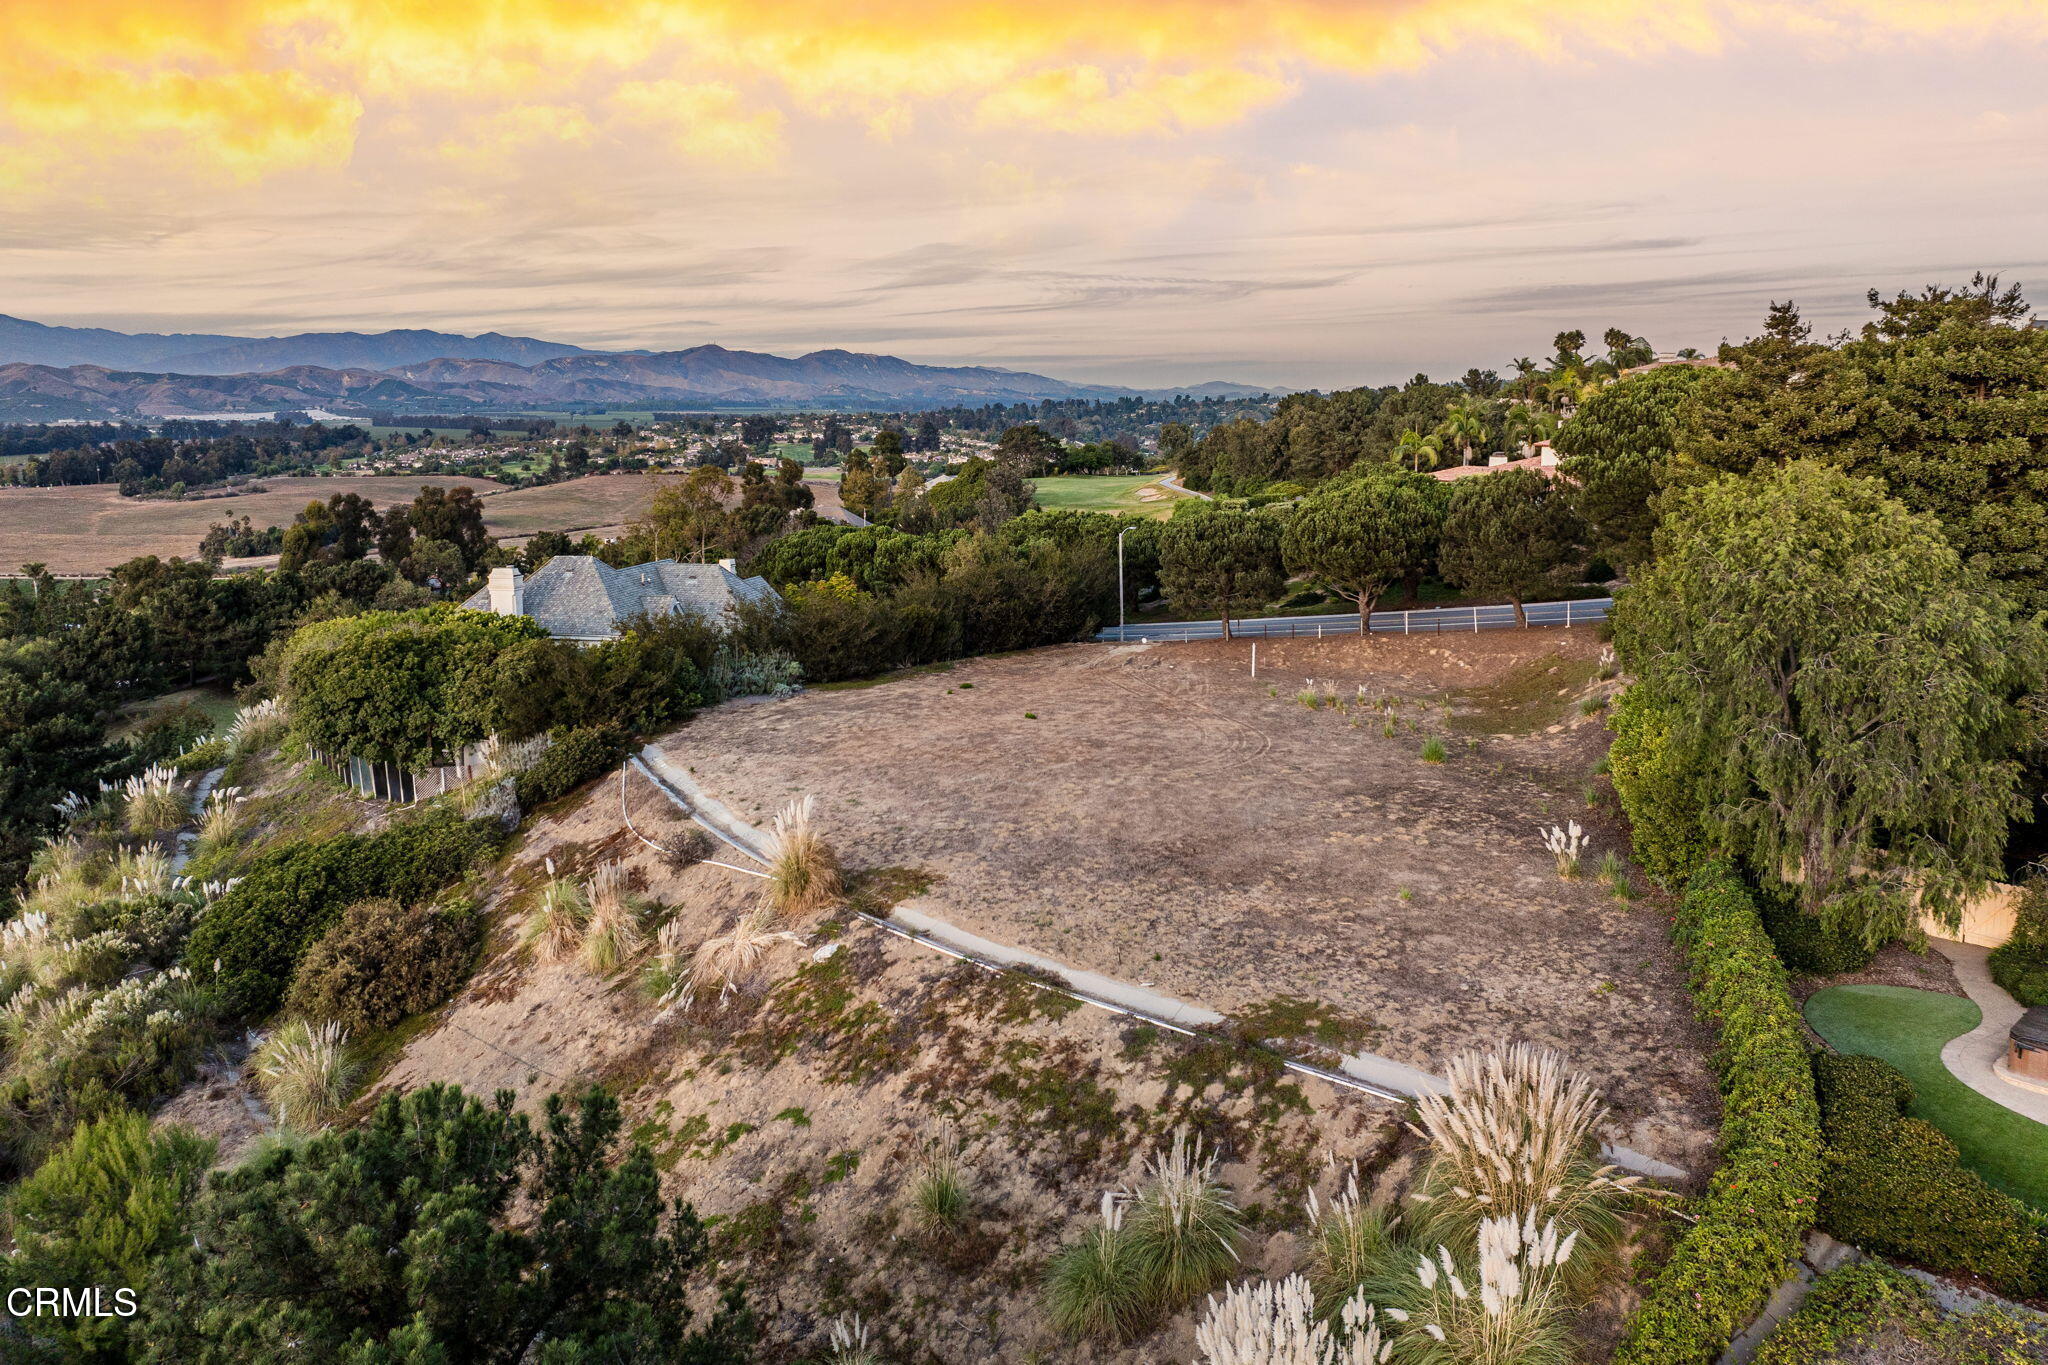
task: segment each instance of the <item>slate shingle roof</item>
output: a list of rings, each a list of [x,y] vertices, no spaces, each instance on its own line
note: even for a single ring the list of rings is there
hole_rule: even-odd
[[[716,622],[741,603],[777,599],[776,591],[762,578],[743,578],[718,564],[680,563],[666,559],[616,570],[593,556],[557,555],[524,580],[524,610],[558,639],[599,640],[617,638],[620,623],[636,615],[664,615],[680,610],[695,610]],[[490,611],[490,592],[487,586],[462,603],[468,609]]]

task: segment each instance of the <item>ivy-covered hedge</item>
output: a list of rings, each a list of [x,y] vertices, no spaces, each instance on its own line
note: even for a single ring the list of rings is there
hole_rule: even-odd
[[[209,905],[186,945],[185,961],[197,982],[215,987],[217,1010],[231,1017],[258,1017],[272,1012],[280,1002],[305,952],[350,904],[382,897],[410,904],[432,896],[497,847],[504,834],[492,821],[465,821],[446,811],[436,811],[374,835],[347,835],[290,845],[257,858],[229,892]]]
[[[1821,1135],[1812,1072],[1787,978],[1749,891],[1725,863],[1714,862],[1694,874],[1679,907],[1674,936],[1688,956],[1697,1008],[1720,1035],[1715,1064],[1723,1097],[1722,1161],[1693,1210],[1699,1219],[1648,1289],[1613,1359],[1617,1365],[1704,1365],[1715,1360],[1782,1282],[1814,1218],[1821,1179]]]
[[[1708,857],[1708,840],[1702,821],[1691,756],[1674,748],[1669,710],[1640,682],[1624,691],[1607,722],[1614,736],[1608,755],[1609,770],[1620,803],[1631,824],[1633,852],[1645,870],[1669,887],[1679,888]]]
[[[516,795],[522,811],[529,811],[564,796],[586,782],[611,770],[628,748],[628,736],[623,729],[613,724],[554,730],[551,745],[535,764],[516,778]]]
[[[1864,1259],[1820,1277],[1796,1313],[1769,1336],[1754,1358],[1753,1365],[1812,1365],[1889,1327],[1932,1325],[1938,1319],[1930,1296],[1918,1282],[1881,1261]]]
[[[1997,1190],[1961,1163],[1955,1144],[1931,1124],[1907,1115],[1914,1097],[1910,1081],[1893,1066],[1875,1057],[1820,1055],[1813,1062],[1827,1145],[1819,1221],[1834,1235],[1868,1251],[1910,1261],[1939,1273],[1968,1273],[1981,1277],[2005,1294],[2023,1297],[2041,1293],[2048,1268],[2048,1248],[2037,1220],[2024,1205]]]

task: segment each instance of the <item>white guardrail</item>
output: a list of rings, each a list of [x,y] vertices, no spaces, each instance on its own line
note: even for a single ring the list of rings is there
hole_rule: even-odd
[[[1520,627],[1512,604],[1374,612],[1370,620],[1373,633],[1463,633]],[[1252,618],[1231,621],[1231,633],[1234,638],[1317,638],[1360,633],[1357,613],[1333,615]],[[1223,638],[1222,624],[1216,620],[1135,624],[1104,629],[1094,638],[1107,642],[1212,640]],[[1574,626],[1604,621],[1614,603],[1611,597],[1529,604],[1525,606],[1526,626]]]

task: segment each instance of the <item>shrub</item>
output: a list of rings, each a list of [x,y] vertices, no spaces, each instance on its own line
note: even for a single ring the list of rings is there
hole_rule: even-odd
[[[2036,875],[2026,882],[2013,937],[1989,954],[1989,966],[1994,980],[2024,1006],[2033,1007],[2048,1004],[2048,878]]]
[[[1876,953],[1856,936],[1832,929],[1800,906],[1796,889],[1766,880],[1754,893],[1764,925],[1786,967],[1795,974],[1830,975],[1862,969]]]
[[[629,742],[626,733],[614,724],[552,731],[553,745],[531,766],[517,776],[515,789],[521,809],[529,811],[558,799],[609,770],[625,752]]]
[[[346,1103],[358,1071],[347,1049],[348,1031],[333,1021],[317,1024],[295,1019],[279,1027],[264,1042],[250,1062],[257,1083],[282,1125],[307,1130],[324,1126]]]
[[[1608,725],[1615,736],[1608,755],[1610,773],[1621,805],[1630,822],[1632,843],[1637,860],[1650,875],[1669,886],[1682,886],[1710,853],[1702,818],[1704,806],[1691,775],[1696,769],[1692,756],[1673,747],[1671,718],[1666,707],[1640,682],[1628,688],[1610,714]]]
[[[1722,1161],[1694,1209],[1699,1219],[1649,1286],[1614,1356],[1615,1365],[1704,1365],[1716,1359],[1780,1284],[1812,1221],[1821,1178],[1819,1115],[1799,1012],[1752,898],[1724,862],[1699,868],[1679,905],[1674,936],[1689,958],[1696,1008],[1720,1036],[1714,1061],[1723,1098]]]
[[[1046,1312],[1054,1327],[1069,1334],[1123,1340],[1135,1335],[1149,1318],[1149,1302],[1144,1274],[1139,1267],[1123,1222],[1123,1206],[1113,1194],[1103,1195],[1100,1221],[1079,1241],[1062,1250],[1050,1264],[1045,1288]]]
[[[230,742],[222,737],[202,741],[170,760],[172,764],[182,776],[193,776],[225,765],[231,756]]]
[[[351,905],[309,949],[295,974],[286,1003],[295,1014],[338,1022],[357,1035],[378,1031],[443,1002],[465,978],[474,953],[479,921],[471,901],[409,907],[394,899],[382,898]]]
[[[1818,1280],[1796,1313],[1767,1338],[1753,1359],[1753,1365],[1805,1365],[1822,1360],[1880,1330],[1894,1325],[1934,1323],[1935,1315],[1929,1294],[1919,1283],[1885,1263],[1866,1259],[1831,1272]]]
[[[1875,1253],[1911,1261],[1941,1273],[1969,1273],[1982,1277],[2009,1295],[2038,1293],[2044,1261],[2043,1237],[2024,1206],[1995,1189],[1961,1164],[1954,1144],[1933,1125],[1906,1115],[1914,1097],[1910,1082],[1895,1067],[1875,1057],[1819,1055],[1812,1061],[1826,1143],[1820,1221],[1836,1236]]]
[[[186,961],[197,978],[214,986],[223,1013],[240,1017],[263,1016],[277,1007],[305,952],[349,905],[381,897],[411,903],[427,899],[497,847],[503,832],[487,822],[466,822],[445,811],[432,812],[374,835],[347,835],[293,844],[258,857],[227,893],[210,905],[186,945]]]

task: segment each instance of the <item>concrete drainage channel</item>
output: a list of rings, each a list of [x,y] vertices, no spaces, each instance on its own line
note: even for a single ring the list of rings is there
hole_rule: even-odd
[[[1215,1032],[1225,1015],[977,935],[909,905],[898,905],[886,919],[858,911],[851,912],[876,929],[992,973],[1003,973],[1082,1003],[1188,1037],[1257,1047],[1293,1072],[1323,1080],[1337,1088],[1397,1104],[1446,1089],[1443,1079],[1391,1059],[1368,1054],[1343,1056],[1335,1070],[1300,1061],[1276,1050]],[[768,842],[759,831],[711,797],[654,745],[647,746],[621,766],[620,807],[628,829],[647,846],[666,851],[632,826],[624,793],[628,770],[637,771],[672,805],[726,846],[764,867],[769,861]],[[1631,1172],[1663,1180],[1684,1179],[1686,1171],[1623,1147],[1603,1143],[1602,1159]],[[720,861],[717,866],[759,877],[766,874]]]

